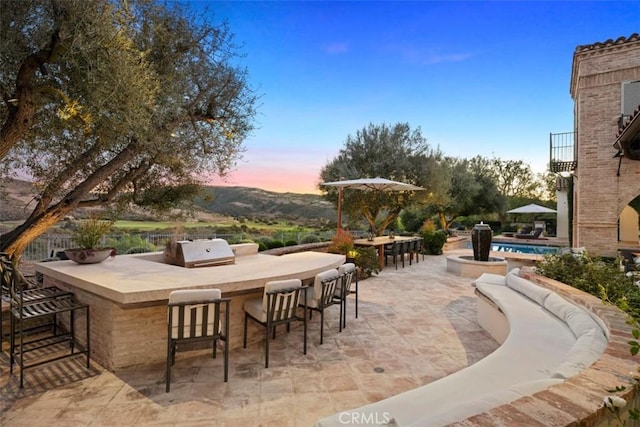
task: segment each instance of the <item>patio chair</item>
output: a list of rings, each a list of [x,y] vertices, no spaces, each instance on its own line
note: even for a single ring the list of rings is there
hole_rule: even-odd
[[[347,297],[351,294],[355,294],[355,317],[358,318],[358,286],[357,269],[354,263],[345,263],[337,269],[341,276],[341,279],[337,285],[334,296],[337,299],[343,304],[342,313],[342,328],[346,327],[346,315]]]
[[[28,303],[54,298],[68,296],[72,295],[72,293],[55,287],[44,287],[30,281],[18,274],[17,279],[21,284],[24,300]],[[11,262],[8,254],[0,251],[0,305],[2,301],[8,305],[10,304],[10,292],[8,279],[4,280],[3,268],[5,265],[13,268],[13,263]],[[36,326],[32,328],[26,328],[25,333],[37,329],[41,329],[47,326],[51,327],[55,334],[56,321],[55,313],[51,318],[50,322]],[[5,334],[3,331],[3,314],[0,306],[0,346]],[[10,336],[7,332],[7,338]]]
[[[418,259],[420,255],[424,261],[424,241],[422,237],[418,237],[416,240],[416,253],[415,251],[416,258],[416,262],[420,262],[419,261]]]
[[[306,293],[306,306],[309,310],[310,320],[314,310],[320,313],[320,344],[323,344],[324,318],[324,311],[330,306],[338,304],[340,308],[339,319],[339,331],[342,332],[343,304],[343,300],[334,298],[338,286],[341,281],[342,277],[337,269],[330,269],[317,274],[314,279],[313,289]]]
[[[624,272],[626,273],[640,271],[640,257],[636,257],[632,254],[635,252],[639,252],[640,249],[620,249],[619,251],[622,258],[622,264],[624,268]]]
[[[212,345],[212,358],[216,358],[218,341],[224,342],[223,358],[224,372],[224,382],[228,382],[228,361],[229,347],[228,343],[229,329],[229,308],[230,298],[222,298],[220,289],[199,289],[195,290],[182,290],[170,292],[168,306],[168,332],[166,370],[166,392],[170,392],[171,368],[175,363],[175,356],[179,345],[210,341]],[[224,322],[221,321],[222,309],[224,307]]]
[[[544,230],[543,228],[537,227],[539,228],[535,228],[532,232],[528,233],[518,233],[514,235],[515,238],[524,239],[538,239]]]
[[[400,252],[401,246],[402,245],[398,242],[393,242],[384,246],[384,251],[385,265],[388,265],[388,258],[391,257],[396,268],[397,270],[397,259]]]
[[[402,266],[404,269],[405,265],[405,260],[407,256],[411,257],[411,241],[406,240],[400,243],[400,249],[398,254],[402,261]]]
[[[307,328],[305,295],[308,288],[303,286],[300,279],[289,279],[285,280],[266,282],[262,298],[256,298],[245,301],[244,308],[245,314],[244,325],[243,348],[247,347],[247,335],[248,319],[252,319],[256,323],[265,328],[265,369],[269,364],[269,333],[273,332],[273,340],[276,335],[276,326],[286,324],[288,333],[291,322],[302,321],[304,326],[303,339],[303,354],[307,354]],[[303,315],[298,317],[297,310],[300,302],[303,302]]]
[[[86,368],[90,368],[90,326],[89,306],[76,300],[72,294],[54,296],[45,298],[33,299],[29,290],[19,283],[19,275],[13,265],[5,259],[0,263],[2,270],[2,282],[9,288],[10,320],[10,373],[13,373],[13,364],[18,364],[20,368],[20,388],[24,387],[24,374],[25,370],[53,362],[85,354],[86,358]],[[85,310],[86,345],[82,345],[78,340],[75,333],[76,312]],[[50,334],[40,334],[27,340],[28,334],[34,330],[33,325],[38,325],[41,321],[53,318],[53,327]],[[62,326],[61,317],[64,313],[69,316],[67,325]],[[68,345],[69,351],[63,348]]]

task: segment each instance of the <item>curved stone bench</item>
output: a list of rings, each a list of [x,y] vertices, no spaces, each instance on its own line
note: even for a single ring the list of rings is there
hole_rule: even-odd
[[[348,420],[351,425],[370,426],[437,426],[455,424],[466,426],[521,425],[566,425],[587,420],[595,425],[608,414],[602,407],[603,397],[609,394],[606,390],[622,385],[630,386],[635,366],[628,349],[629,327],[623,329],[624,315],[614,307],[604,306],[599,299],[557,282],[533,274],[526,269],[519,277],[516,270],[506,276],[485,274],[476,281],[479,323],[502,344],[495,352],[471,366],[426,385],[356,409],[335,414],[319,421],[316,427],[341,426]],[[624,397],[628,399],[634,396],[632,387]],[[620,372],[623,367],[627,369],[626,376]],[[621,342],[620,335],[627,337]]]

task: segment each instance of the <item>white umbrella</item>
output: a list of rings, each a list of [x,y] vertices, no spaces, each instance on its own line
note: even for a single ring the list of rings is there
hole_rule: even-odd
[[[338,187],[339,191],[338,198],[337,221],[338,225],[338,229],[341,229],[342,213],[342,207],[343,189],[348,188],[368,191],[413,191],[424,190],[424,188],[410,184],[377,177],[375,178],[365,178],[322,183],[321,185]]]
[[[523,206],[505,212],[511,214],[516,214],[520,213],[524,214],[529,213],[537,214],[550,213],[556,213],[556,210],[551,209],[540,205],[535,204],[531,204]]]

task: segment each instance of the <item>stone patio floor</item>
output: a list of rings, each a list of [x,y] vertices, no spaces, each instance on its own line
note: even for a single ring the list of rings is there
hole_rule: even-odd
[[[18,374],[9,374],[6,342],[0,357],[0,423],[3,427],[20,426],[140,426],[163,425],[196,426],[265,426],[290,427],[310,426],[322,417],[370,403],[431,382],[471,365],[494,351],[499,346],[478,324],[476,318],[476,301],[470,279],[446,273],[446,257],[433,255],[403,268],[388,267],[378,275],[359,282],[359,318],[354,318],[353,295],[349,300],[346,329],[338,333],[338,306],[329,307],[325,315],[324,345],[319,345],[319,313],[309,323],[308,355],[302,355],[302,327],[295,328],[287,335],[283,329],[271,343],[270,368],[264,369],[263,343],[230,351],[229,382],[222,382],[222,356],[212,360],[209,350],[178,353],[172,372],[171,393],[165,393],[164,363],[111,373],[92,361],[92,369],[86,369],[84,358],[56,363],[25,371],[25,389],[18,389]]]

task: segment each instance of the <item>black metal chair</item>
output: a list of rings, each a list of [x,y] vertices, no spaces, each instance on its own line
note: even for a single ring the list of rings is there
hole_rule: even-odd
[[[203,289],[199,290],[182,290],[170,292],[168,306],[168,329],[166,375],[166,392],[170,392],[171,368],[175,363],[175,357],[178,347],[183,344],[187,344],[210,341],[213,347],[212,356],[215,360],[217,353],[218,340],[224,342],[224,382],[228,382],[228,361],[229,349],[228,345],[229,327],[229,308],[230,298],[222,298],[220,289]],[[221,322],[222,308],[224,308],[224,322]]]
[[[347,297],[353,293],[355,296],[355,317],[358,318],[358,286],[357,269],[354,263],[345,263],[337,269],[342,277],[336,288],[335,294],[335,298],[339,300],[343,305],[342,312],[342,328],[346,327],[346,319]]]
[[[314,283],[313,287],[306,295],[306,307],[310,310],[310,319],[314,310],[320,313],[320,344],[323,344],[324,318],[324,313],[327,308],[333,305],[339,305],[340,310],[339,317],[339,331],[342,332],[343,306],[343,299],[335,299],[336,290],[341,280],[341,275],[337,269],[330,269],[317,274],[314,279]]]
[[[409,264],[412,265],[412,261],[415,259],[416,263],[419,263],[419,257],[423,250],[423,239],[420,237],[415,237],[409,241]],[[424,260],[424,254],[422,254],[423,258]]]
[[[26,303],[30,303],[53,298],[72,296],[71,292],[65,291],[56,287],[44,287],[30,281],[21,276],[18,271],[13,268],[13,264],[10,259],[8,253],[0,252],[0,301],[10,305],[11,300],[10,295],[9,281],[4,279],[3,268],[5,265],[11,267],[17,275],[16,278],[23,293],[23,298]],[[26,328],[25,333],[37,328],[41,329],[46,326],[50,326],[55,334],[56,320],[55,314],[51,316],[51,322],[31,328]],[[5,335],[3,329],[3,314],[0,307],[0,345]],[[8,339],[10,334],[6,334]]]
[[[307,355],[307,331],[306,308],[306,295],[307,287],[303,286],[300,279],[290,279],[285,280],[266,282],[263,297],[246,300],[243,308],[245,312],[244,325],[243,348],[247,347],[247,338],[248,318],[265,328],[265,369],[269,364],[269,333],[273,332],[273,340],[276,335],[276,326],[286,324],[288,332],[291,322],[302,321],[304,325],[303,354]],[[297,314],[300,301],[304,307],[302,317]]]
[[[385,265],[388,265],[388,258],[391,257],[394,264],[397,270],[397,259],[400,252],[401,246],[399,242],[394,241],[394,242],[385,245],[384,248]]]
[[[417,260],[420,255],[422,256],[422,260],[424,260],[424,241],[422,237],[418,237],[416,241],[416,258]]]
[[[411,257],[411,242],[407,240],[400,242],[400,248],[398,254],[402,261],[402,266],[404,269],[405,265],[405,260],[407,256]]]
[[[19,284],[18,275],[12,264],[5,259],[2,263],[2,281],[9,287],[10,311],[10,372],[13,373],[13,366],[17,363],[20,368],[20,388],[23,388],[25,370],[64,359],[85,354],[87,362],[86,367],[90,368],[90,326],[89,306],[76,300],[73,295],[60,296],[33,300],[29,300],[29,291]],[[54,317],[54,326],[50,334],[39,334],[27,341],[27,337],[32,325],[50,317]],[[85,325],[86,331],[85,346],[77,340],[75,333],[76,312],[80,310],[84,310],[86,314]],[[69,317],[68,323],[63,326],[61,316],[66,313]],[[69,352],[62,350],[65,344],[69,346]]]

